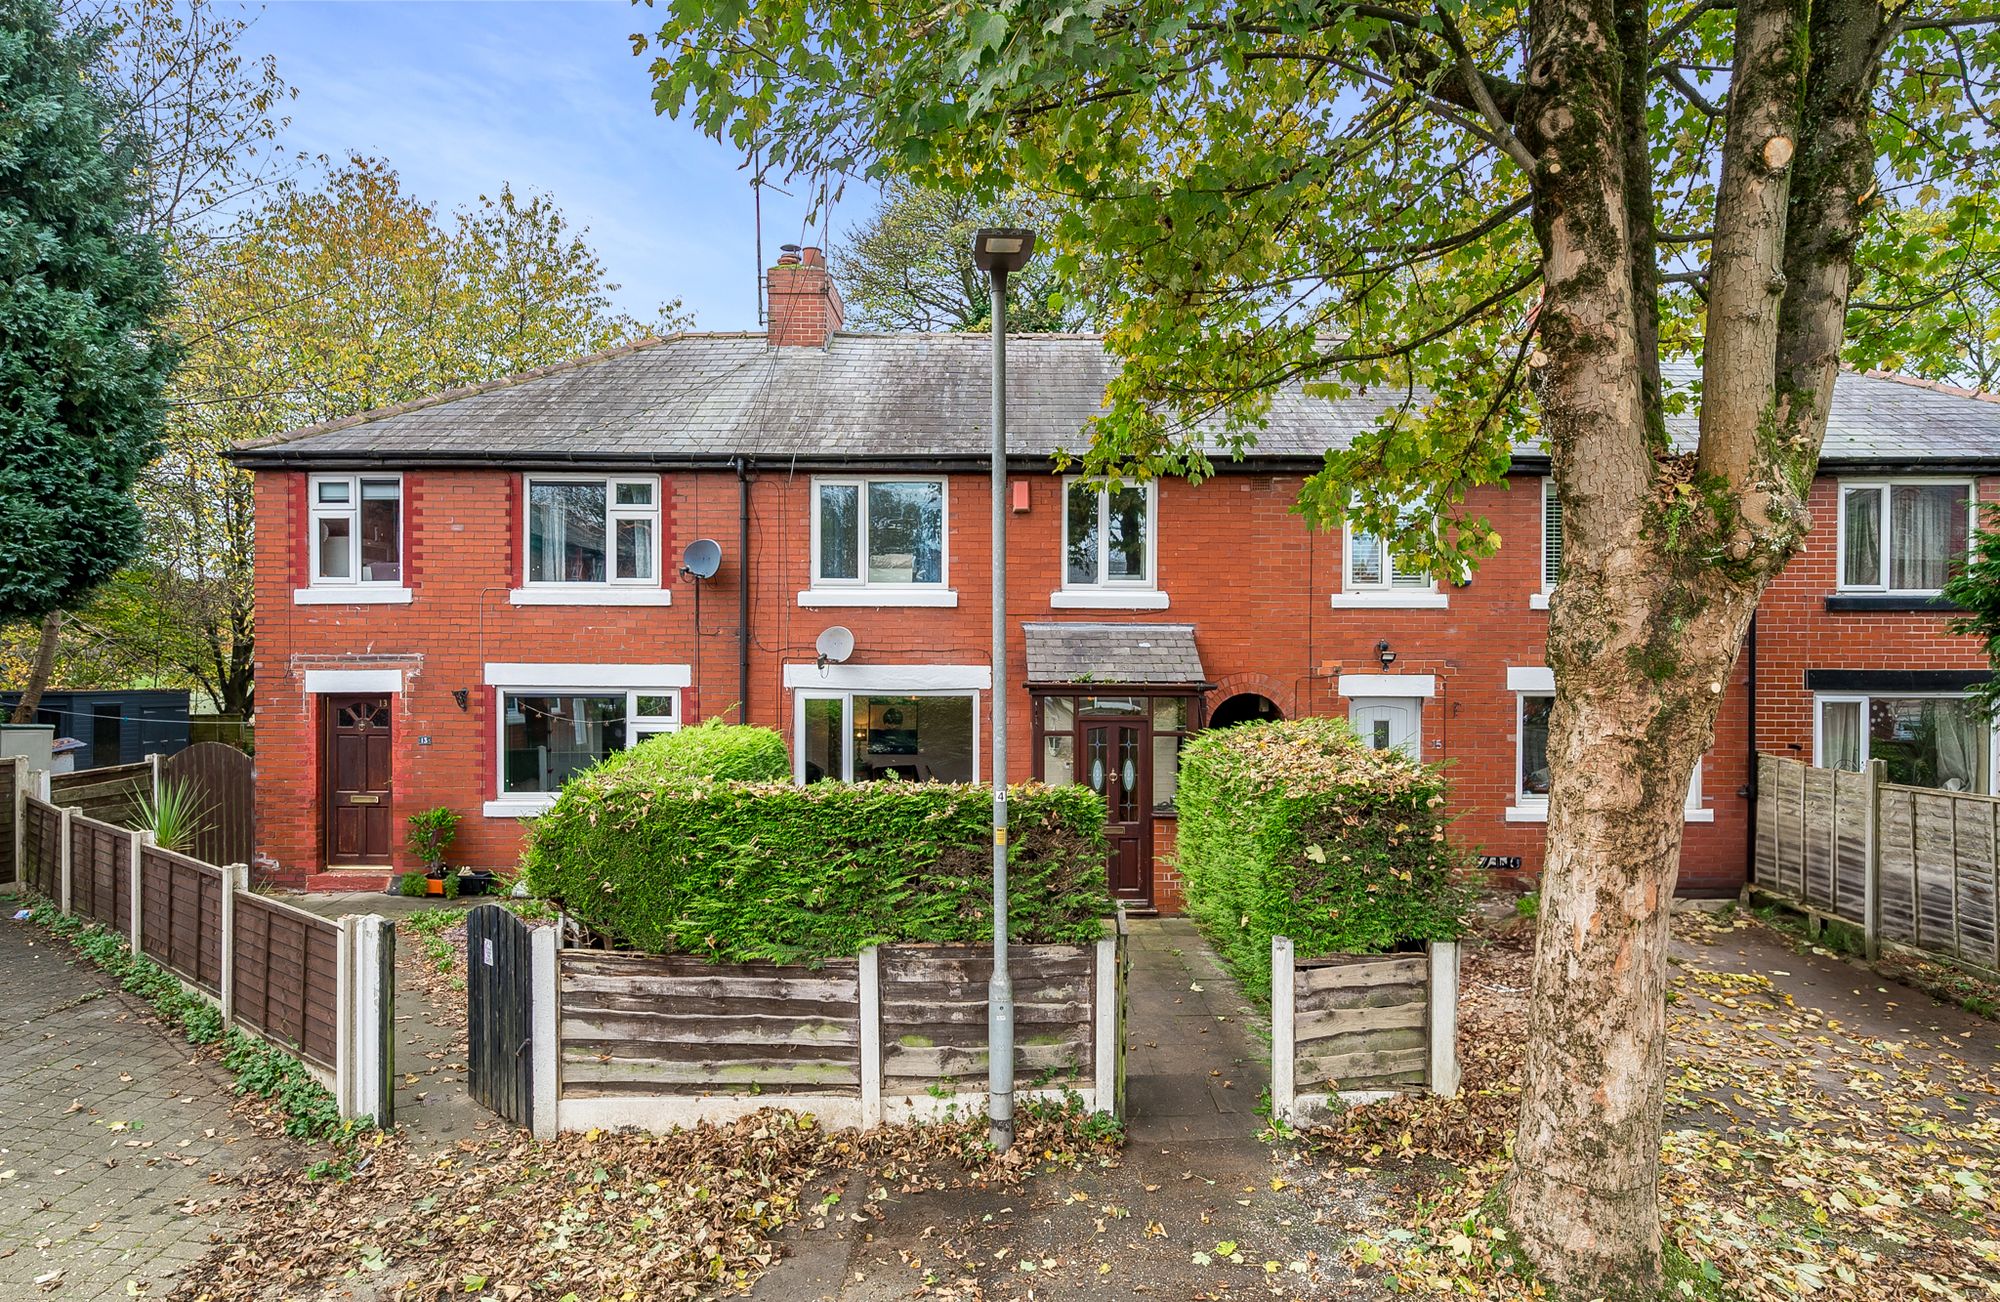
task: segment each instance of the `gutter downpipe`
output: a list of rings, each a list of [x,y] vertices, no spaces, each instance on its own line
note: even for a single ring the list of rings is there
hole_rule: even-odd
[[[1748,625],[1745,642],[1746,682],[1746,725],[1749,772],[1745,790],[1748,796],[1748,815],[1746,819],[1745,864],[1746,883],[1744,893],[1747,899],[1749,881],[1755,867],[1755,854],[1758,836],[1757,679],[1757,617],[1754,611]]]
[[[739,679],[738,724],[749,723],[749,715],[751,627],[750,504],[749,458],[739,455],[732,459],[739,490],[739,512],[738,675]]]

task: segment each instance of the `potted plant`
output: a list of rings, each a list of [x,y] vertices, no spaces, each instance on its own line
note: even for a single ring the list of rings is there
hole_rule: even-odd
[[[445,881],[448,871],[445,860],[447,848],[455,837],[460,815],[452,809],[440,806],[410,815],[408,819],[409,829],[406,844],[421,865],[426,879],[426,894],[442,896],[447,894]]]

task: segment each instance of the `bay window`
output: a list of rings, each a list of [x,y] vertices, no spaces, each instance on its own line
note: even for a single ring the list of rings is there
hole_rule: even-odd
[[[1864,483],[1843,481],[1840,486],[1839,531],[1839,586],[1844,590],[1926,595],[1940,591],[1967,555],[1976,498],[1971,484],[1965,481]]]

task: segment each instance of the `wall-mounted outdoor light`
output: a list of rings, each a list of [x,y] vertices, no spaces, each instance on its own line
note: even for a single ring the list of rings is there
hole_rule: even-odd
[[[1386,669],[1396,661],[1397,656],[1386,640],[1378,641],[1377,649],[1378,659],[1383,668]]]

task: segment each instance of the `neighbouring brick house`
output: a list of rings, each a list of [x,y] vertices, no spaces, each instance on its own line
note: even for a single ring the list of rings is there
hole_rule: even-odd
[[[988,700],[988,344],[983,336],[842,334],[837,294],[814,252],[772,270],[770,334],[682,334],[244,447],[257,480],[258,814],[261,869],[276,881],[332,885],[411,866],[401,838],[406,815],[442,803],[465,814],[456,856],[475,865],[511,864],[525,819],[546,806],[567,773],[636,738],[715,715],[775,726],[789,739],[799,780],[906,777],[985,781]],[[1374,540],[1311,531],[1290,507],[1325,450],[1373,423],[1387,397],[1330,403],[1281,392],[1255,451],[1198,486],[1177,480],[1110,490],[1055,474],[1050,459],[1096,412],[1113,363],[1090,336],[1022,336],[1010,342],[1010,583],[1011,779],[1093,780],[1112,806],[1113,886],[1131,902],[1175,909],[1173,757],[1188,730],[1245,719],[1318,713],[1350,716],[1367,739],[1451,763],[1460,837],[1498,868],[1539,869],[1545,819],[1546,595],[1560,556],[1560,528],[1535,455],[1471,501],[1505,543],[1463,586],[1400,573]],[[1887,757],[1906,774],[1993,790],[1993,738],[1955,702],[1983,663],[1972,640],[1948,635],[1933,593],[1965,542],[1976,497],[2000,497],[2000,405],[1932,386],[1848,374],[1840,377],[1807,550],[1771,589],[1689,800],[1682,883],[1689,893],[1731,893],[1744,881],[1753,745],[1845,763]],[[699,582],[682,570],[683,549],[700,538],[720,544],[720,568]],[[853,631],[852,656],[822,663],[815,643],[833,625]]]

